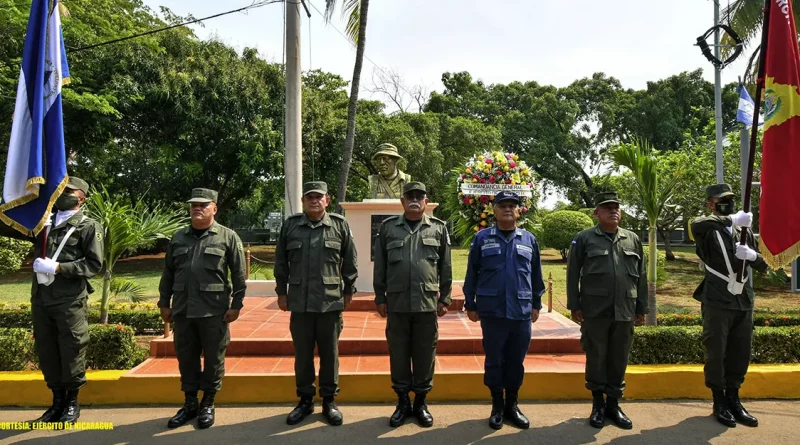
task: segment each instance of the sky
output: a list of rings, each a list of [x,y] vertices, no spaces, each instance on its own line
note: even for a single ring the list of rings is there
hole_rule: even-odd
[[[441,77],[443,73],[465,71],[487,84],[532,80],[561,87],[597,72],[603,72],[620,80],[624,88],[645,89],[648,82],[702,67],[706,80],[714,81],[713,67],[694,42],[713,25],[714,0],[371,0],[369,11],[361,97],[384,98],[369,92],[375,66],[401,74],[408,89],[419,85],[430,91],[442,91]],[[204,27],[192,25],[199,38],[216,38],[239,49],[254,47],[268,61],[281,62],[283,57],[283,4],[277,3],[207,21]],[[309,0],[310,20],[303,11],[301,43],[302,69],[321,69],[351,80],[355,55],[354,46],[339,33],[345,29],[346,19],[337,12],[328,25],[323,20],[324,0]],[[245,6],[254,0],[143,0],[153,10],[165,5],[178,15],[191,14],[198,18]],[[743,73],[752,48],[722,72],[723,84],[736,81]],[[728,0],[720,0],[722,8],[728,5]]]

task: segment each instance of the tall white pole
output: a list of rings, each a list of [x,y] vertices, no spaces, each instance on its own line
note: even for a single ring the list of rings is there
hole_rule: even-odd
[[[285,182],[285,213],[286,217],[302,212],[301,198],[302,194],[302,126],[301,109],[302,105],[301,72],[301,42],[300,1],[286,0],[286,36],[285,41],[286,49],[286,97],[285,132],[285,155],[284,160]]]

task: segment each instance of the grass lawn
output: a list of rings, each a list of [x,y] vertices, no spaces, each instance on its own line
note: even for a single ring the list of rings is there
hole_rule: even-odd
[[[699,313],[699,303],[692,298],[692,294],[702,279],[703,273],[693,247],[678,247],[674,249],[677,261],[667,262],[666,268],[668,275],[665,281],[658,289],[657,296],[660,313]],[[116,276],[134,280],[144,287],[147,296],[155,300],[158,295],[158,286],[163,265],[163,255],[149,255],[119,260],[115,268]],[[542,254],[543,273],[545,281],[552,275],[553,283],[553,300],[554,310],[566,311],[566,263],[562,261],[559,252],[547,248]],[[0,302],[10,304],[26,303],[30,301],[31,264],[27,261],[22,271],[0,277]],[[784,289],[769,287],[756,289],[756,302],[757,310],[775,311],[796,311],[800,309],[800,293],[791,293],[788,287]],[[251,251],[251,279],[274,279],[273,268],[269,263],[274,260],[274,246],[252,246]],[[452,250],[453,274],[454,280],[463,280],[466,272],[468,250],[460,248]],[[96,292],[89,297],[93,301],[100,299],[102,288],[102,277],[97,277],[91,280]],[[546,303],[547,294],[543,298]]]

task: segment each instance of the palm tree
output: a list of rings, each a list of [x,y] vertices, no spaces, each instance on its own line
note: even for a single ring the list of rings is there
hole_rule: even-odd
[[[342,212],[340,203],[345,201],[349,171],[351,167],[354,146],[355,128],[359,87],[365,47],[367,19],[369,0],[342,0],[342,15],[347,17],[346,33],[352,42],[356,44],[356,56],[349,100],[346,137],[338,178],[337,197],[337,211]],[[328,23],[332,17],[338,0],[326,0],[325,19]]]
[[[759,37],[763,21],[763,11],[765,4],[764,0],[732,0],[727,7],[722,10],[720,18],[720,23],[727,24],[744,40],[745,44],[751,42]],[[800,0],[792,0],[792,6],[794,17],[796,22],[800,21]],[[721,43],[724,45],[731,45],[734,43],[726,34]],[[733,48],[722,46],[722,53],[727,57]]]
[[[101,191],[94,191],[87,203],[87,212],[101,224],[104,234],[104,249],[103,253],[104,265],[103,290],[101,304],[101,323],[107,323],[109,298],[113,294],[125,294],[125,283],[112,284],[114,266],[123,254],[150,245],[159,239],[169,238],[186,223],[187,218],[181,212],[157,206],[148,209],[141,201],[132,206],[113,199],[104,187]]]
[[[648,303],[650,311],[646,319],[648,325],[653,326],[657,324],[656,318],[657,312],[656,290],[657,268],[657,223],[669,200],[676,191],[676,187],[682,174],[680,168],[676,169],[672,177],[660,185],[657,171],[658,161],[649,142],[635,137],[631,143],[620,145],[612,151],[611,156],[614,162],[619,166],[625,167],[631,170],[636,184],[636,188],[643,205],[648,221],[648,265],[647,269],[648,289]]]

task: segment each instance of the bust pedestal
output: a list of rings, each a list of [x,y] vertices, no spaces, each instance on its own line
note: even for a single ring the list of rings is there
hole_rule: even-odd
[[[352,230],[358,256],[357,264],[358,268],[358,278],[356,282],[356,287],[359,292],[373,292],[373,271],[372,250],[373,240],[378,231],[383,220],[394,215],[401,215],[405,212],[399,199],[367,199],[361,202],[344,202],[340,204],[345,211],[345,216]],[[424,214],[431,216],[433,211],[439,205],[435,203],[428,203]]]

